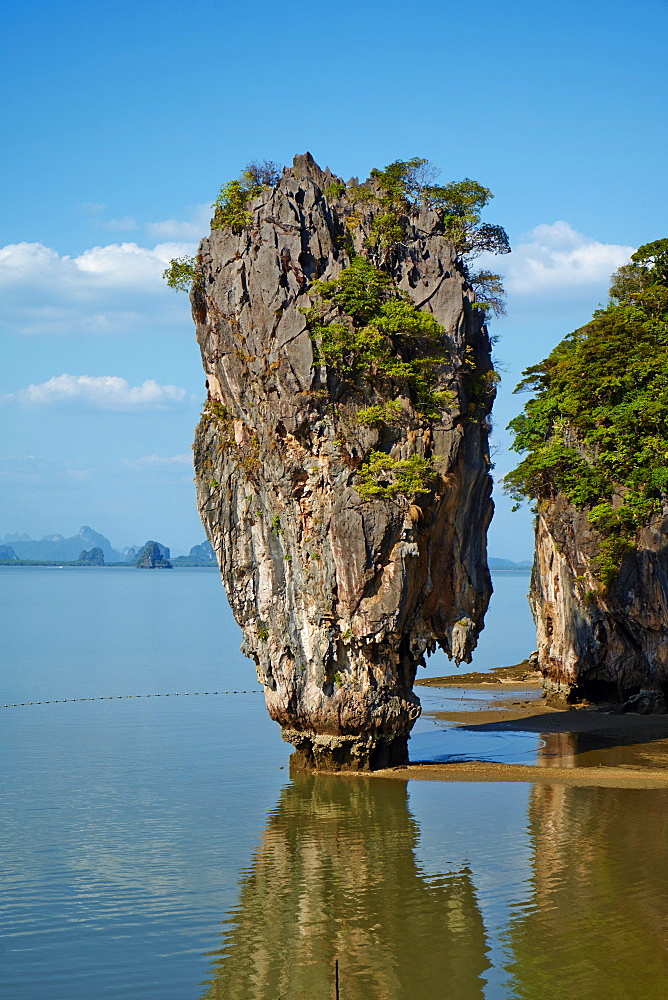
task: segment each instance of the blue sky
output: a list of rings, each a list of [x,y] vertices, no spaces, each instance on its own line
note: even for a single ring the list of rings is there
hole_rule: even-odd
[[[166,259],[191,249],[207,229],[209,206],[221,185],[254,157],[288,163],[305,149],[346,179],[402,157],[425,156],[443,169],[442,180],[473,177],[496,193],[485,217],[506,227],[515,250],[494,264],[507,275],[508,316],[492,323],[505,373],[495,416],[498,476],[513,465],[503,428],[522,402],[510,393],[523,367],[536,362],[605,299],[609,274],[640,244],[668,235],[665,50],[668,4],[661,2],[480,2],[473,6],[430,2],[320,5],[222,2],[44,3],[27,0],[4,15],[0,248],[0,332],[4,346],[0,382],[2,437],[0,448],[0,538],[7,532],[74,534],[85,523],[105,533],[118,548],[154,537],[182,552],[204,536],[195,509],[189,446],[205,390],[186,297],[172,294],[159,279]],[[527,559],[532,549],[530,518],[500,497],[490,540],[491,555]]]

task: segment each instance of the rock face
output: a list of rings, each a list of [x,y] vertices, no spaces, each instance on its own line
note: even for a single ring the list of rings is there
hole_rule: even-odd
[[[412,689],[417,667],[438,644],[457,662],[470,659],[492,590],[486,562],[486,531],[492,512],[487,418],[494,393],[483,377],[491,371],[490,344],[481,311],[470,306],[472,296],[436,216],[428,211],[404,223],[407,237],[384,267],[417,307],[433,314],[444,327],[444,358],[437,371],[437,388],[449,391],[450,402],[438,419],[422,419],[401,392],[402,420],[370,427],[356,421],[356,412],[371,401],[367,387],[347,382],[318,361],[302,308],[312,304],[312,282],[336,277],[362,247],[373,215],[323,193],[336,179],[306,155],[298,156],[276,185],[250,204],[252,224],[239,234],[218,228],[199,247],[200,281],[190,295],[210,395],[194,442],[198,503],[205,530],[215,550],[232,610],[244,633],[243,651],[255,661],[269,712],[304,763],[312,767],[366,769],[407,760],[407,736],[421,709]],[[373,448],[397,458],[434,458],[439,475],[430,493],[364,501],[356,491],[359,467]]]
[[[636,548],[625,555],[618,573],[605,589],[592,572],[602,538],[587,519],[587,511],[574,508],[562,495],[552,502],[540,504],[536,530],[536,550],[529,598],[537,628],[540,667],[548,693],[567,701],[617,702],[639,712],[665,711],[668,682],[668,517],[639,532]]]

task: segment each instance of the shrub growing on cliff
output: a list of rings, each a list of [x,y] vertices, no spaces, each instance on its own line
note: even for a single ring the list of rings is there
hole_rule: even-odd
[[[168,267],[163,271],[162,276],[167,283],[169,287],[176,291],[188,291],[193,283],[199,283],[201,280],[201,274],[197,266],[196,258],[185,256],[171,260]]]
[[[487,270],[482,269],[469,275],[468,280],[475,294],[474,306],[488,310],[497,317],[506,315],[505,302],[505,290],[500,276]]]
[[[359,424],[370,426],[378,426],[384,423],[395,423],[401,420],[403,409],[401,403],[397,400],[391,400],[386,402],[369,406],[358,410],[356,415],[356,419]]]
[[[515,436],[513,448],[526,456],[505,479],[505,487],[518,503],[528,498],[546,502],[562,492],[575,507],[586,510],[590,521],[603,536],[597,571],[603,582],[611,582],[624,552],[633,545],[638,529],[660,515],[668,497],[668,240],[660,240],[640,248],[613,277],[609,306],[597,310],[589,324],[566,337],[543,362],[528,369],[516,391],[529,390],[536,394],[509,426]]]
[[[346,186],[344,182],[340,181],[332,181],[324,191],[326,197],[331,200],[335,200],[341,198],[346,192]]]
[[[369,249],[387,249],[402,241],[403,233],[400,216],[414,214],[424,205],[432,209],[440,216],[446,237],[453,243],[463,263],[485,252],[504,254],[511,251],[507,235],[501,226],[481,222],[481,213],[493,196],[491,191],[477,182],[467,178],[461,181],[438,185],[434,183],[439,170],[426,159],[414,158],[408,161],[394,161],[383,170],[372,169],[371,176],[380,192],[379,201],[381,211],[373,219]],[[500,276],[494,274],[499,287],[502,291]]]
[[[411,392],[417,408],[430,412],[441,409],[432,391],[436,367],[443,359],[443,329],[432,314],[420,310],[396,289],[389,275],[358,255],[334,280],[313,283],[312,292],[322,301],[306,312],[310,330],[323,361],[343,377],[354,380],[358,376],[376,386],[389,382],[403,386]],[[327,301],[338,305],[343,315],[334,319],[324,318]]]
[[[437,474],[432,460],[413,455],[403,460],[397,460],[383,452],[371,451],[364,464],[358,472],[355,488],[360,497],[366,501],[378,499],[395,499],[398,495],[409,500],[418,494],[429,493]]]
[[[223,185],[217,198],[213,205],[214,215],[211,224],[212,229],[229,229],[238,234],[252,223],[252,216],[247,207],[252,200],[260,195],[265,187],[274,186],[280,177],[280,167],[272,161],[250,161],[238,180],[233,180]]]
[[[213,205],[214,213],[211,223],[211,229],[231,229],[234,233],[238,234],[252,222],[252,215],[247,209],[248,203],[262,192],[262,185],[246,185],[240,180],[232,180],[222,187],[216,200]]]
[[[241,180],[249,187],[258,187],[260,188],[268,186],[273,187],[278,183],[281,175],[281,167],[278,163],[268,160],[251,160],[242,173]]]
[[[359,324],[366,322],[376,315],[383,302],[392,295],[393,285],[391,277],[385,272],[371,264],[365,257],[357,255],[353,259],[349,267],[343,269],[334,280],[315,282],[312,290],[322,298],[336,303]]]

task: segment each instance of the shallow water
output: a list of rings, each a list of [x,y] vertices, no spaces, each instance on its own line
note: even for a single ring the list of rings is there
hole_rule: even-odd
[[[0,928],[1,996],[13,1000],[109,1000],[228,998],[310,1000],[334,997],[335,962],[339,962],[340,1000],[420,1000],[430,998],[664,1000],[667,989],[668,793],[663,790],[567,787],[555,785],[418,782],[289,774],[288,753],[257,694],[204,695],[203,691],[256,690],[252,666],[238,652],[239,638],[214,571],[139,572],[0,568],[3,657],[1,704],[58,699],[59,703],[0,709],[3,780],[0,792]],[[426,710],[411,742],[412,758],[458,757],[540,762],[558,744],[576,765],[590,766],[621,750],[616,736],[590,747],[563,738],[584,735],[484,730],[458,733],[427,714],[449,699],[467,707],[485,702],[478,692],[418,689]],[[512,648],[512,636],[526,634],[527,610],[517,600],[529,582],[507,574],[496,578],[500,615],[491,614],[486,634],[488,667],[521,660],[527,643]],[[494,634],[504,655],[493,662]],[[60,702],[103,695],[114,700]],[[625,749],[642,755],[642,744]]]
[[[516,731],[509,727],[497,730],[493,727],[460,726],[453,722],[445,722],[430,713],[443,712],[451,713],[460,712],[472,713],[491,710],[506,703],[511,695],[507,689],[495,690],[458,689],[454,687],[439,688],[417,687],[424,714],[410,741],[411,762],[436,761],[468,761],[475,760],[506,763],[538,764],[538,752],[546,746],[543,736],[530,732]],[[521,692],[523,699],[535,700],[539,706],[540,691]]]
[[[543,786],[515,786],[414,783],[408,792],[403,782],[300,777],[282,792],[249,870],[242,876],[239,900],[223,930],[203,995],[208,1000],[254,1000],[279,996],[302,1000],[331,996],[336,962],[344,1000],[427,1000],[434,997],[473,998],[642,998],[658,1000],[666,995],[668,956],[666,945],[666,792]]]

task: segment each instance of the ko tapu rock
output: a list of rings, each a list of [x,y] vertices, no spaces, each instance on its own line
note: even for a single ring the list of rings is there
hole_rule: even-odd
[[[376,171],[366,183],[344,182],[306,155],[297,156],[292,167],[249,190],[233,181],[218,202],[210,236],[202,240],[194,267],[191,300],[209,393],[194,445],[199,512],[217,556],[233,614],[244,632],[243,651],[254,660],[270,713],[304,765],[316,768],[364,770],[406,762],[408,736],[421,710],[413,688],[417,668],[438,645],[457,662],[470,660],[492,591],[486,559],[486,531],[492,514],[488,424],[495,383],[484,313],[462,260],[462,247],[471,251],[477,234],[460,202],[446,219],[437,198],[406,201],[406,170],[397,172],[404,189],[392,188],[392,169]],[[504,231],[488,226],[490,241]]]

